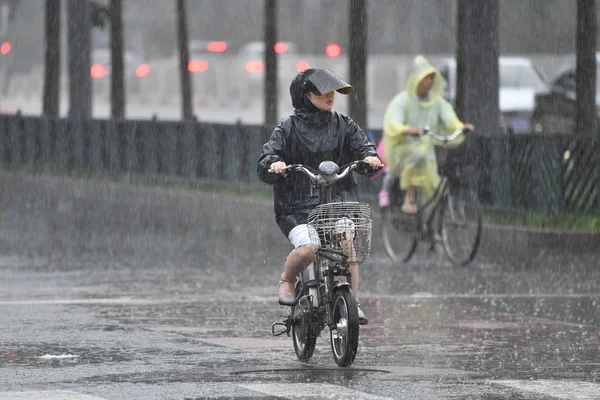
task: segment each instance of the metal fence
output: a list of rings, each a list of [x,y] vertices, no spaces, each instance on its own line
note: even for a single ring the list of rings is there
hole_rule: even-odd
[[[264,142],[268,140],[271,131],[261,126],[209,124],[190,121],[122,120],[88,120],[82,121],[13,115],[0,115],[0,163],[11,166],[55,166],[67,169],[82,169],[96,173],[127,173],[174,176],[251,184],[259,184],[256,174],[256,162]],[[493,137],[476,134],[457,150],[450,150],[443,158],[465,164],[470,171],[471,183],[476,186],[481,200],[485,205],[497,208],[559,212],[600,213],[600,138],[596,136],[552,135],[509,135]],[[374,198],[380,184],[379,180],[358,179],[365,198]],[[374,137],[378,139],[382,132],[374,131]]]

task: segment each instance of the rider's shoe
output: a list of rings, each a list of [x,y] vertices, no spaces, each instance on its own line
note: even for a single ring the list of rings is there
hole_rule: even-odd
[[[279,302],[280,305],[288,306],[292,306],[296,304],[296,300],[294,291],[294,287],[293,283],[285,280],[280,280],[278,284]],[[289,291],[285,292],[287,287],[289,290],[290,285],[292,290],[291,295]]]
[[[435,235],[432,240],[431,247],[431,251],[432,251],[441,256],[445,256],[446,255],[445,250],[442,243],[442,239],[440,235]]]
[[[380,208],[388,207],[390,204],[390,195],[388,190],[382,189],[379,193],[378,195],[379,205]]]
[[[418,211],[417,204],[413,201],[409,201],[404,203],[401,207],[401,211],[406,214],[412,215],[416,215]]]
[[[359,305],[358,304],[358,309],[359,325],[366,325],[368,324],[368,320],[366,316]]]

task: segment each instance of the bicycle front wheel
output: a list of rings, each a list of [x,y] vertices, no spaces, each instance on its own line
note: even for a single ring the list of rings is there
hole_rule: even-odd
[[[359,336],[359,326],[358,307],[357,302],[353,293],[348,286],[342,286],[335,292],[332,309],[333,317],[333,325],[330,329],[330,335],[332,351],[336,364],[341,367],[349,367],[353,362],[357,352]]]
[[[442,221],[442,236],[444,249],[449,260],[456,265],[465,266],[469,264],[475,257],[480,241],[482,226],[482,210],[478,199],[476,193],[465,188],[458,188],[445,199],[442,209],[441,217]]]
[[[418,241],[416,235],[418,223],[416,217],[401,213],[396,206],[393,205],[383,209],[382,216],[382,240],[386,251],[388,255],[395,263],[402,262],[408,262],[414,253]]]

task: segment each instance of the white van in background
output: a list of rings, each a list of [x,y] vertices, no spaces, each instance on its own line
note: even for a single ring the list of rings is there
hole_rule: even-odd
[[[499,105],[505,129],[510,130],[515,133],[528,133],[532,132],[530,120],[534,107],[535,93],[548,91],[548,85],[545,78],[527,57],[509,57],[501,56],[499,60]],[[456,96],[456,61],[452,57],[433,62],[447,82],[444,96],[454,104]]]

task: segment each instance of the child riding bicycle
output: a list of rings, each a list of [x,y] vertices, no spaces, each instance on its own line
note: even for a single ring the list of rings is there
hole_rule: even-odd
[[[289,164],[304,164],[316,169],[322,161],[335,161],[339,166],[358,160],[364,160],[374,169],[380,168],[381,164],[374,145],[369,142],[365,134],[358,125],[347,116],[331,110],[334,104],[334,93],[348,94],[355,90],[352,86],[330,71],[322,69],[308,69],[301,72],[293,79],[290,88],[294,114],[285,119],[276,127],[269,140],[263,147],[263,151],[258,161],[258,174],[261,180],[274,186],[274,208],[278,226],[294,247],[287,258],[278,287],[280,305],[290,305],[295,304],[295,294],[294,283],[296,274],[314,262],[314,251],[320,244],[311,239],[308,223],[308,213],[318,205],[319,198],[311,190],[311,186],[307,177],[299,173],[291,172],[284,177],[284,168]],[[337,201],[358,201],[358,192],[355,180],[351,174],[334,186],[334,195]],[[356,263],[352,263],[349,268],[352,278],[352,290],[358,299],[358,267]],[[361,324],[366,324],[368,320],[359,306],[359,319]],[[356,171],[366,175],[374,171]],[[270,170],[277,174],[269,174]]]
[[[405,191],[404,201],[401,207],[402,212],[409,214],[416,214],[418,210],[416,202],[416,190],[419,189],[425,200],[431,197],[439,184],[440,179],[434,146],[435,142],[428,136],[421,136],[423,127],[429,126],[432,131],[442,134],[447,134],[458,129],[464,129],[472,132],[475,128],[470,124],[465,124],[458,119],[450,103],[441,97],[446,83],[442,76],[423,56],[419,55],[413,60],[413,68],[404,91],[395,96],[388,106],[384,117],[383,130],[383,153],[388,171],[384,177],[382,187],[379,193],[379,207],[387,207],[390,203],[390,191],[395,178],[400,178],[401,189]],[[465,138],[461,135],[450,144],[459,145]],[[434,242],[439,239],[439,229],[434,238]]]

